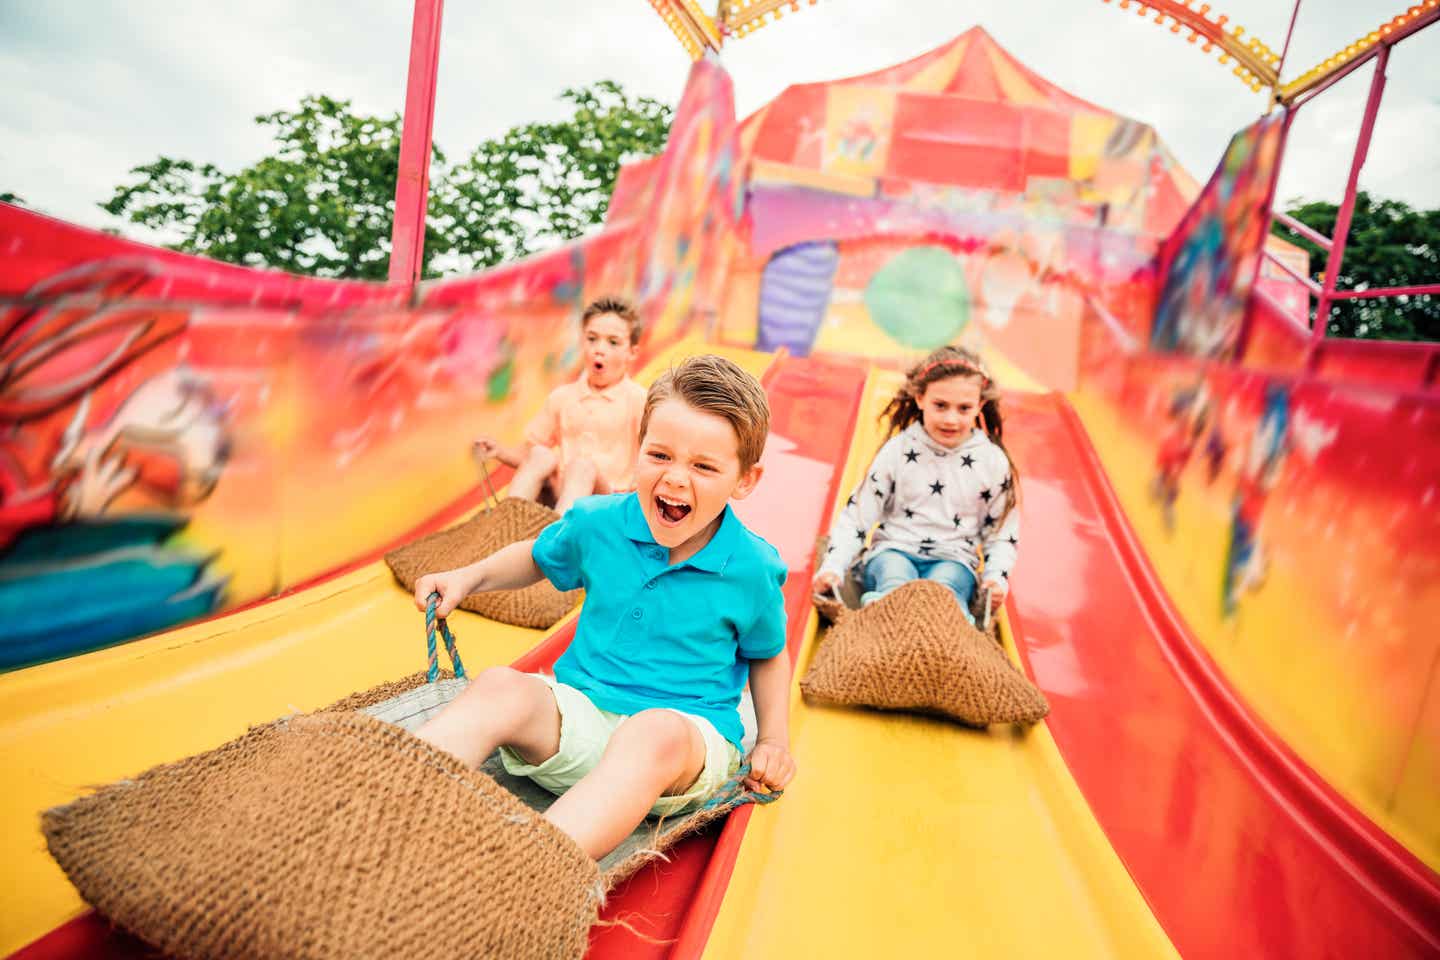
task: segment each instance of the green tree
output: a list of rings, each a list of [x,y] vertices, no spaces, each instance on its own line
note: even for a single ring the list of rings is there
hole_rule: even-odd
[[[258,116],[256,122],[271,129],[276,148],[273,154],[232,174],[209,164],[167,157],[133,169],[134,182],[118,187],[103,208],[134,223],[179,236],[172,248],[230,262],[330,277],[381,279],[387,272],[402,119],[355,114],[349,101],[314,95],[303,99],[298,109]],[[668,106],[645,98],[630,99],[616,83],[606,81],[561,93],[572,108],[571,118],[554,124],[525,124],[481,145],[453,170],[437,145],[432,156],[425,250],[425,275],[435,276],[437,262],[454,271],[488,266],[581,234],[602,220],[621,162],[663,148],[671,116]]]
[[[1440,282],[1440,210],[1419,211],[1398,200],[1378,199],[1363,190],[1357,196],[1336,289],[1349,290],[1422,284]],[[1340,300],[1331,305],[1327,331],[1329,336],[1410,340],[1440,340],[1440,297],[1425,295],[1366,300]],[[1339,209],[1335,203],[1293,203],[1287,213],[1323,235],[1333,236]],[[1275,222],[1273,233],[1308,250],[1313,274],[1317,282],[1323,282],[1328,257],[1324,250]]]
[[[173,248],[233,263],[276,268],[317,276],[381,279],[386,275],[400,137],[400,118],[356,115],[349,102],[324,96],[304,97],[298,109],[257,116],[254,122],[271,129],[276,152],[237,172],[228,173],[211,164],[164,157],[132,170],[139,182],[117,188],[103,209],[143,226],[181,235]],[[427,230],[427,245],[442,246],[443,237],[433,224]],[[444,155],[436,148],[432,163],[443,170]],[[444,211],[432,209],[431,214],[443,222]]]
[[[557,122],[524,124],[513,128],[497,139],[485,141],[452,170],[440,190],[456,218],[451,246],[469,268],[484,267],[512,259],[581,235],[603,221],[622,162],[660,152],[664,147],[673,115],[670,106],[646,97],[631,98],[613,81],[600,81],[590,86],[563,90],[559,99],[571,106],[570,117]]]
[[[18,206],[26,206],[24,199],[12,192],[4,191],[0,191],[0,202],[7,203]]]

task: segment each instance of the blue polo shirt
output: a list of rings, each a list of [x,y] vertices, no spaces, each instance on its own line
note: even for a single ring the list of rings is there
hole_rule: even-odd
[[[555,665],[556,679],[585,693],[598,708],[626,715],[650,708],[671,708],[707,718],[725,738],[739,747],[743,732],[737,708],[751,660],[773,657],[785,648],[786,627],[782,588],[787,572],[773,546],[746,529],[727,504],[719,526],[709,543],[686,562],[670,566],[668,548],[656,544],[634,493],[582,498],[559,520],[542,531],[531,550],[536,565],[561,592],[583,586],[586,592],[574,639]]]

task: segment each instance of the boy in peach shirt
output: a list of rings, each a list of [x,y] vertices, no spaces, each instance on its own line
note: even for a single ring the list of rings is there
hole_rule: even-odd
[[[493,457],[517,469],[509,488],[509,495],[535,501],[547,483],[556,499],[555,509],[562,514],[579,498],[592,495],[625,492],[633,489],[640,421],[647,391],[629,378],[629,367],[636,357],[641,328],[638,312],[627,300],[604,296],[591,302],[583,312],[581,350],[585,368],[577,381],[557,387],[526,429],[523,447],[504,448],[489,435],[474,440],[474,455],[482,461]]]

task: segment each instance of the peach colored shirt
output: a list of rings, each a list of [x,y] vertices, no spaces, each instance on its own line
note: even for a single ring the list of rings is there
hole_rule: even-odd
[[[579,457],[589,457],[612,491],[626,491],[634,487],[634,469],[639,443],[639,427],[647,391],[628,377],[602,390],[593,389],[583,374],[577,381],[557,387],[549,396],[543,408],[526,428],[526,440],[532,444],[558,449],[562,472],[567,463]]]

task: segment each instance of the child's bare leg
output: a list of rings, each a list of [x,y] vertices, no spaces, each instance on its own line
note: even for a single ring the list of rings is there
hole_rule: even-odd
[[[558,464],[556,453],[548,448],[539,446],[532,446],[521,463],[510,483],[509,490],[510,496],[533,501],[538,499],[539,494],[545,482],[555,470]]]
[[[556,512],[563,513],[579,499],[598,492],[597,487],[600,483],[598,471],[594,463],[587,457],[582,457],[566,464],[560,489],[557,495]]]
[[[560,737],[560,715],[551,689],[539,678],[505,667],[490,667],[479,673],[460,695],[415,732],[418,737],[456,756],[472,768],[477,768],[502,744],[514,749],[528,763],[537,765],[557,753]]]
[[[694,724],[669,710],[645,710],[623,721],[611,738],[598,765],[550,807],[544,816],[577,842],[592,858],[598,859],[613,849],[642,821],[659,796],[686,792],[703,771],[706,757],[704,740]]]

